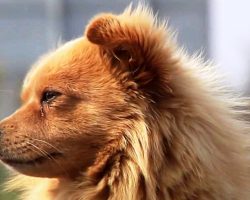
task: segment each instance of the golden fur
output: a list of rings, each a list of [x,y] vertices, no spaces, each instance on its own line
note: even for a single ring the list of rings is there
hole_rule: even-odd
[[[127,8],[121,15],[102,14],[92,19],[86,29],[85,36],[67,43],[39,60],[28,74],[24,82],[22,94],[23,105],[15,113],[0,123],[2,132],[0,154],[2,160],[24,175],[19,175],[9,183],[9,188],[23,190],[23,199],[28,200],[119,200],[250,200],[250,183],[248,154],[246,149],[249,145],[249,126],[243,116],[246,112],[244,100],[232,96],[222,87],[215,75],[213,67],[203,61],[198,57],[189,57],[176,46],[173,35],[166,27],[165,22],[158,22],[149,9],[140,5],[135,9]],[[58,91],[51,101],[40,101],[46,90]],[[39,163],[27,164],[27,161],[36,159],[43,154],[50,158]],[[26,164],[13,163],[13,159]],[[59,156],[53,157],[55,149]]]

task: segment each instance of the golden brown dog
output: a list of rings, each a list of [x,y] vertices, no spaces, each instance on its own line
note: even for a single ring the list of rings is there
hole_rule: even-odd
[[[10,182],[9,187],[23,190],[23,199],[28,200],[171,200],[250,200],[250,183],[247,154],[249,125],[240,117],[244,110],[235,108],[243,105],[244,101],[230,97],[228,93],[217,84],[211,67],[196,58],[188,57],[176,47],[172,35],[163,23],[158,23],[150,10],[140,5],[135,10],[128,8],[120,15],[102,14],[94,18],[86,29],[85,36],[69,42],[40,59],[31,70],[25,79],[21,96],[23,104],[15,113],[1,122],[0,157],[2,161],[22,174]]]

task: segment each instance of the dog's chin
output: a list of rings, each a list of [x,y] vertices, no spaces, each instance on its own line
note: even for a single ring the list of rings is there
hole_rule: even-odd
[[[59,153],[51,153],[50,155],[37,157],[33,159],[28,159],[30,160],[19,158],[1,158],[2,161],[9,166],[15,170],[25,175],[39,177],[45,177],[52,178],[67,175],[67,169],[62,167],[63,165],[63,155]]]

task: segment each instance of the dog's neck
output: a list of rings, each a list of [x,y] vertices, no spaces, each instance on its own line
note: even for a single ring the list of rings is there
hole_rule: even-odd
[[[157,166],[161,168],[159,161],[161,156],[163,156],[159,149],[155,151],[151,148],[153,139],[154,140],[159,140],[157,134],[151,133],[150,134],[144,121],[143,120],[135,123],[127,133],[124,133],[122,137],[116,140],[111,141],[103,150],[99,152],[93,165],[90,166],[87,171],[73,181],[69,179],[58,179],[56,189],[51,190],[50,193],[52,199],[57,199],[61,200],[62,192],[64,199],[77,200],[82,198],[94,200],[115,199],[146,199],[146,197],[150,197],[150,199],[157,199],[157,190],[156,185],[159,180],[157,176],[158,171]],[[152,141],[149,141],[149,137],[149,133]],[[158,148],[156,145],[154,148]],[[71,191],[77,191],[74,193]],[[150,153],[151,151],[155,153]]]
[[[158,113],[159,118],[145,119],[136,122],[132,128],[119,141],[115,141],[100,154],[95,164],[88,169],[87,176],[91,178],[86,180],[86,185],[82,185],[84,191],[96,191],[95,193],[89,192],[90,199],[163,199],[167,200],[178,199],[189,199],[195,196],[201,199],[216,199],[216,192],[223,191],[223,194],[229,199],[232,194],[228,190],[229,186],[235,188],[235,198],[245,199],[244,194],[239,194],[238,191],[242,187],[247,187],[244,184],[250,177],[239,177],[238,173],[232,174],[235,170],[240,170],[243,174],[247,171],[246,162],[241,159],[245,154],[244,149],[238,147],[239,142],[230,131],[234,130],[228,130],[229,136],[219,134],[225,134],[226,130],[222,128],[223,123],[214,123],[214,126],[207,126],[208,122],[200,116],[192,119],[179,113],[176,109],[173,113],[167,112],[162,114]],[[165,122],[170,120],[171,116],[175,118],[176,124],[166,124]],[[229,162],[233,164],[222,169],[221,167],[228,164],[224,162]],[[214,120],[224,120],[219,116],[214,116]],[[189,134],[194,133],[201,134],[191,138]],[[213,144],[214,138],[212,137],[217,137],[217,144]],[[222,156],[226,161],[220,159],[216,156]],[[177,110],[182,110],[179,106]],[[219,175],[222,179],[217,179]],[[215,193],[211,194],[212,189]],[[239,139],[242,144],[244,143]]]
[[[134,124],[132,128],[126,133],[124,133],[122,137],[117,140],[111,141],[109,145],[102,151],[97,156],[96,162],[88,169],[86,175],[87,179],[86,184],[83,189],[94,187],[97,193],[89,199],[97,199],[100,197],[105,200],[104,196],[108,196],[110,200],[111,199],[145,199],[144,196],[146,194],[146,190],[151,187],[150,185],[152,181],[152,176],[148,173],[152,170],[149,167],[149,161],[148,152],[150,148],[148,137],[148,131],[146,126],[143,121]]]
[[[184,179],[189,178],[191,182],[198,182],[191,185],[189,190],[191,193],[195,191],[200,183],[198,179],[202,177],[202,173],[199,169],[199,164],[195,156],[181,145],[181,142],[177,148],[182,151],[173,153],[172,144],[175,148],[175,144],[168,142],[168,137],[172,137],[170,131],[166,127],[162,127],[154,120],[145,123],[145,119],[135,123],[133,127],[118,140],[111,141],[109,145],[104,148],[97,156],[95,163],[80,177],[80,184],[76,186],[77,179],[74,184],[77,189],[72,188],[72,182],[62,179],[59,183],[58,187],[64,192],[68,190],[69,199],[75,200],[83,198],[88,199],[101,199],[99,200],[109,199],[171,199],[170,194],[176,192],[185,193],[185,189],[175,186],[183,184]],[[188,165],[180,163],[183,158],[183,162],[188,157]],[[53,190],[55,196],[59,195],[61,190]],[[188,181],[184,183],[189,187]],[[190,155],[193,156],[193,160],[190,159]],[[78,191],[73,195],[72,191]],[[193,169],[196,169],[195,176]],[[179,161],[177,157],[181,158]],[[193,173],[191,177],[190,173]]]

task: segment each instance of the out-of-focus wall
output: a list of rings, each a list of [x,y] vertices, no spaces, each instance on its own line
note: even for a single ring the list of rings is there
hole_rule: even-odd
[[[250,1],[242,0],[233,1],[223,0],[210,0],[209,9],[209,22],[208,34],[210,39],[209,43],[211,56],[218,65],[219,69],[227,75],[228,81],[232,86],[238,90],[244,91],[248,90],[248,94],[250,94],[250,20],[250,14],[249,10],[250,6]]]

